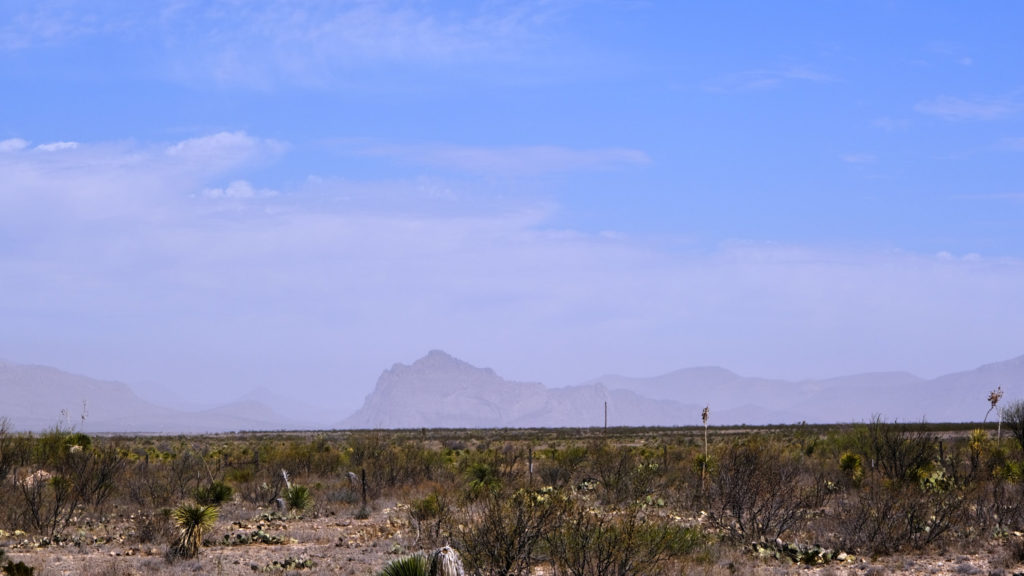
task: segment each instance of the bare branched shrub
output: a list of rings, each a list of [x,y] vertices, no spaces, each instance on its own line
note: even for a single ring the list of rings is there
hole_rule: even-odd
[[[653,493],[657,481],[658,463],[638,456],[636,452],[628,447],[614,447],[606,442],[596,442],[590,446],[590,471],[599,482],[601,499],[607,504],[618,505],[636,502]]]
[[[988,481],[974,485],[967,495],[970,499],[970,505],[965,507],[968,517],[967,525],[978,534],[1004,534],[1020,530],[1024,525],[1024,485],[1007,479],[998,475],[992,475]]]
[[[557,526],[545,536],[550,563],[554,576],[642,576],[668,573],[672,562],[691,553],[705,540],[699,530],[684,528],[661,519],[644,517],[639,507],[632,507],[619,514],[612,514],[592,509],[585,502],[575,501],[560,519]]]
[[[538,470],[539,477],[544,484],[560,488],[568,486],[580,480],[579,474],[587,458],[587,449],[581,446],[571,445],[564,448],[553,448],[546,450],[541,454],[542,458],[539,463]]]
[[[285,490],[285,483],[281,475],[275,470],[258,470],[254,471],[246,468],[231,472],[228,477],[235,485],[236,491],[243,501],[256,506],[264,506],[273,501]]]
[[[15,452],[16,441],[10,429],[10,423],[5,416],[0,419],[0,482],[5,481],[16,464],[17,458]]]
[[[866,428],[865,448],[872,467],[881,473],[885,478],[898,483],[916,483],[922,472],[928,469],[937,456],[937,443],[935,437],[920,426],[912,426],[902,423],[888,423],[876,414]]]
[[[179,453],[147,452],[129,465],[126,474],[125,486],[129,497],[134,504],[143,508],[156,509],[170,506],[174,503],[187,499],[208,482],[210,475],[200,456],[191,449]]]
[[[1024,400],[1015,400],[1003,408],[1000,412],[1003,421],[1017,442],[1019,447],[1024,451]]]
[[[150,514],[141,513],[134,519],[135,527],[135,537],[139,544],[159,543],[171,540],[174,535],[174,526],[171,517],[171,509],[165,508]]]
[[[445,540],[445,535],[450,533],[452,519],[454,507],[451,497],[443,490],[435,490],[426,496],[411,503],[409,512],[417,532],[417,543],[421,538],[425,543],[433,545],[442,544]]]
[[[436,450],[430,450],[415,442],[395,442],[382,433],[375,432],[356,435],[349,439],[349,461],[353,469],[366,470],[367,491],[371,498],[377,498],[383,495],[386,491],[397,487],[414,485],[424,481],[441,480],[445,473],[446,463],[443,454]]]
[[[459,542],[456,548],[462,551],[467,572],[487,576],[522,576],[530,573],[531,567],[538,562],[538,547],[544,535],[550,532],[566,508],[566,499],[556,492],[518,490],[514,492],[502,491],[490,492],[468,508],[462,529],[456,537]]]
[[[63,533],[79,506],[89,505],[95,507],[101,506],[113,493],[126,462],[124,457],[114,446],[93,446],[86,435],[69,433],[57,428],[40,437],[34,445],[33,464],[37,471],[16,479],[17,522],[31,530],[51,537]]]
[[[710,477],[710,514],[713,524],[737,540],[776,539],[795,526],[803,519],[808,509],[816,504],[816,491],[812,485],[814,479],[806,475],[798,455],[792,453],[779,444],[753,438],[747,441],[732,443],[720,450]]]
[[[925,490],[915,486],[875,482],[856,492],[847,493],[841,497],[833,518],[835,523],[832,529],[836,539],[835,546],[841,549],[870,554],[889,554],[908,549],[920,550],[943,539],[950,531],[963,526],[967,511],[963,494],[958,490]]]

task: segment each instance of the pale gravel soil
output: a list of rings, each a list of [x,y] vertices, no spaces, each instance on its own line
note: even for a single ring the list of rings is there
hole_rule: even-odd
[[[262,527],[266,533],[282,538],[283,544],[212,545],[203,548],[197,559],[170,563],[164,557],[167,542],[138,543],[131,517],[120,516],[104,524],[69,529],[67,535],[86,543],[38,546],[38,539],[8,533],[0,534],[0,547],[6,550],[9,559],[35,566],[37,576],[128,576],[148,574],[172,576],[191,574],[234,576],[258,574],[283,574],[287,576],[374,575],[390,560],[424,549],[425,543],[418,541],[404,506],[376,509],[367,520],[355,519],[352,512],[316,517],[291,518],[267,522],[256,517],[261,512],[227,507],[207,541],[219,542],[228,536]],[[1024,573],[1024,564],[1012,562],[1005,542],[995,541],[980,550],[895,556],[875,559],[856,558],[846,562],[814,567],[800,566],[774,560],[759,560],[741,550],[722,547],[711,553],[712,558],[685,564],[670,573],[700,576],[771,576],[789,574],[824,576],[883,576],[887,575],[956,576],[1011,576]],[[314,561],[315,568],[287,569],[273,568],[273,561],[283,562],[288,558]],[[538,567],[534,576],[550,576],[550,568]]]

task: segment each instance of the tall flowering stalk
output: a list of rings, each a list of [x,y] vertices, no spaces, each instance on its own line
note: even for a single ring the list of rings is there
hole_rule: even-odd
[[[1000,385],[999,387],[989,393],[988,400],[990,403],[990,407],[986,414],[985,418],[983,422],[987,422],[987,419],[992,410],[996,409],[998,403],[1003,396],[1003,392]],[[999,418],[999,422],[997,426],[997,442],[1001,437],[1001,412],[997,411]]]
[[[704,488],[707,466],[709,457],[708,446],[708,422],[710,413],[709,406],[705,406],[702,412],[701,416],[704,429],[704,457],[702,463],[701,474],[702,472],[701,481],[702,479],[701,487],[703,492]]]

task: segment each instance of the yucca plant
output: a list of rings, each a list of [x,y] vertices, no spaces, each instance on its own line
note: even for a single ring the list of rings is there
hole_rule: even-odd
[[[186,503],[179,506],[172,511],[171,515],[178,530],[178,534],[175,542],[172,547],[172,551],[176,556],[187,559],[195,557],[198,553],[204,537],[213,527],[218,517],[219,510],[216,506]]]
[[[284,495],[284,499],[289,509],[297,511],[303,511],[312,504],[312,496],[308,487],[296,484],[287,488]]]
[[[419,555],[414,555],[393,560],[389,563],[379,572],[377,576],[429,576],[429,563],[426,557]]]
[[[289,509],[301,511],[307,508],[312,502],[312,495],[307,487],[299,485],[293,485],[290,480],[288,473],[285,469],[281,469],[281,474],[286,486],[283,497],[283,500]]]

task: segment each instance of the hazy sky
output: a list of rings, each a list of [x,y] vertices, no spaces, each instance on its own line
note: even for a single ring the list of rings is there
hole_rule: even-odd
[[[651,376],[685,366],[718,364],[747,375],[800,378],[899,368],[928,377],[1024,354],[1024,5],[1018,2],[666,2],[611,0],[440,2],[414,1],[35,1],[0,2],[0,357],[225,401],[257,386],[304,393],[338,407],[339,418],[360,404],[383,369],[438,348],[509,377],[567,386],[607,372]]]

